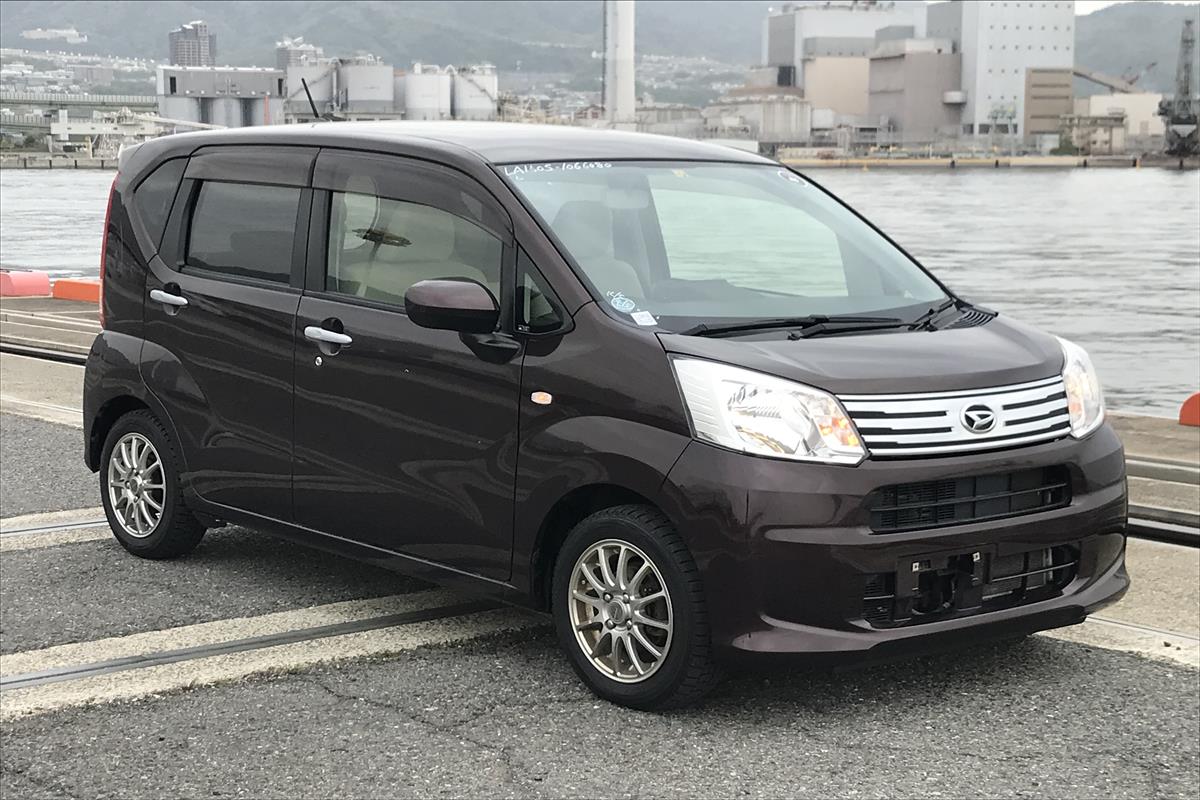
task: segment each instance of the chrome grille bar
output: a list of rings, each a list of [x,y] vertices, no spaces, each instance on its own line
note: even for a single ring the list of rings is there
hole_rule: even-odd
[[[843,395],[839,397],[856,426],[867,449],[874,458],[887,458],[964,453],[1019,446],[1060,438],[1069,434],[1070,426],[1065,388],[1060,375],[1026,383],[982,389],[932,393],[885,395]],[[990,411],[994,416],[993,426],[981,431],[972,429],[964,413],[968,409]]]

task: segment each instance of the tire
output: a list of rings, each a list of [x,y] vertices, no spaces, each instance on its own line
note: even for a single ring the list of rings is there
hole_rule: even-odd
[[[552,581],[551,607],[559,641],[580,678],[597,696],[620,705],[642,710],[662,710],[690,705],[704,696],[720,679],[713,659],[709,623],[699,573],[691,554],[672,524],[656,509],[643,505],[625,505],[598,511],[577,524],[567,536],[557,556]],[[624,547],[624,579],[615,580]],[[600,564],[601,552],[609,566],[606,573]],[[590,582],[580,569],[585,567],[594,578]],[[666,596],[653,599],[663,589]],[[585,648],[598,652],[594,658]]]
[[[183,502],[179,479],[179,459],[177,449],[163,425],[147,410],[138,410],[127,414],[117,420],[109,432],[103,447],[99,473],[102,502],[107,519],[117,541],[131,554],[148,559],[170,559],[189,553],[197,546],[206,531]],[[138,510],[136,498],[148,498]],[[154,503],[161,505],[161,512],[154,512]],[[131,455],[135,456],[132,471],[129,464]],[[116,483],[123,480],[133,480],[132,484]],[[159,467],[152,466],[156,458]]]

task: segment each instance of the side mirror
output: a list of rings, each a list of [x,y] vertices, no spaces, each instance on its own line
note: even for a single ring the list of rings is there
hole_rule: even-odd
[[[423,280],[412,285],[405,293],[405,310],[410,319],[421,327],[468,333],[484,334],[494,332],[499,318],[499,307],[491,292],[477,281],[461,278]]]

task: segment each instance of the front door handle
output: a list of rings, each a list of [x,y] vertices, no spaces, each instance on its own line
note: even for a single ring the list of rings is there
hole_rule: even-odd
[[[308,326],[304,328],[304,334],[306,338],[314,342],[323,343],[340,346],[346,346],[351,344],[353,340],[349,335],[328,330],[319,326]]]
[[[160,289],[152,289],[149,294],[150,298],[155,301],[163,304],[177,308],[181,308],[188,305],[188,300],[181,296],[164,291]]]

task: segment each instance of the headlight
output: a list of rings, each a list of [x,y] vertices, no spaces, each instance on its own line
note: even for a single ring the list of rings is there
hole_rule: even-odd
[[[1082,438],[1092,432],[1104,421],[1104,406],[1102,393],[1096,372],[1086,351],[1072,342],[1059,338],[1064,356],[1064,364],[1062,373],[1067,395],[1071,433],[1076,438]]]
[[[672,362],[697,438],[747,453],[801,461],[815,461],[856,465],[865,455],[859,436],[839,401],[830,394],[811,387],[752,371],[714,362],[687,358],[674,358]]]

